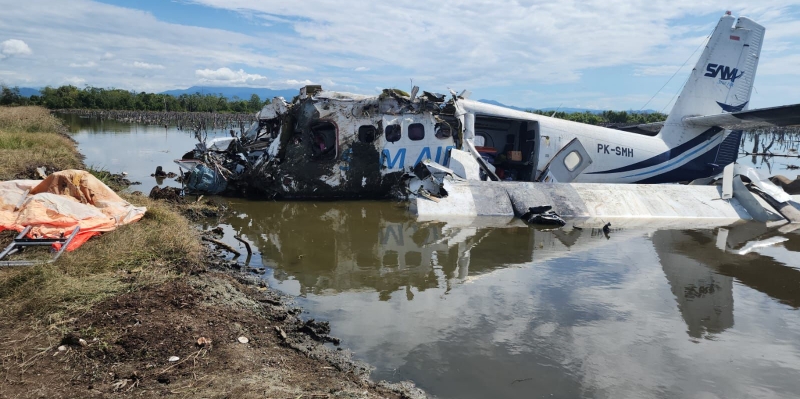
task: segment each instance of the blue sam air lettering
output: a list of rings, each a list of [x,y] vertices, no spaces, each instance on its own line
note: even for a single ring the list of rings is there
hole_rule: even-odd
[[[406,148],[400,148],[397,152],[393,160],[392,158],[389,149],[383,149],[381,156],[381,166],[383,166],[385,161],[386,166],[390,169],[394,169],[399,159],[399,164],[398,168],[403,169],[405,160]]]
[[[384,148],[381,154],[380,166],[390,169],[403,169],[405,166],[405,157],[407,152],[407,148],[399,148],[393,158],[390,151],[391,150]],[[445,147],[436,147],[436,159],[433,158],[431,148],[429,147],[423,147],[420,152],[420,154],[414,164],[414,166],[425,159],[431,159],[442,165],[448,165],[450,156],[450,150],[455,147],[451,146],[447,146]]]
[[[737,79],[744,75],[744,70],[740,74],[737,68],[731,68],[728,66],[710,63],[707,66],[705,75],[703,76],[715,78],[719,77],[720,80],[725,81],[730,81],[732,84]]]

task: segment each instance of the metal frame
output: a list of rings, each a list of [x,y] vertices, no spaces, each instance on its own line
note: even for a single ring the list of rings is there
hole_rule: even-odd
[[[76,227],[68,237],[52,238],[24,238],[32,230],[30,225],[17,235],[14,239],[0,254],[0,267],[29,266],[41,263],[53,263],[59,258],[80,230],[80,226]],[[61,247],[50,260],[45,262],[25,260],[7,261],[2,260],[7,256],[20,251],[20,248],[31,246],[50,246],[56,243],[61,243]]]

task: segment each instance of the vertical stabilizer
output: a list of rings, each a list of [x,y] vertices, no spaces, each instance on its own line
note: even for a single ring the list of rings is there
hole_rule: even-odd
[[[748,109],[752,89],[765,31],[764,27],[745,17],[735,18],[727,13],[720,20],[668,117],[667,126],[682,125],[682,118],[689,116],[711,115],[726,112],[735,112]],[[663,134],[669,134],[671,129],[664,129]],[[682,137],[683,141],[688,137]]]

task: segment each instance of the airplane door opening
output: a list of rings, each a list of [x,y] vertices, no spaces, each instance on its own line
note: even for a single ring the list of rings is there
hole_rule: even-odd
[[[475,146],[477,151],[486,162],[493,167],[498,178],[507,181],[533,181],[536,162],[536,146],[538,126],[538,122],[476,115],[475,120]]]

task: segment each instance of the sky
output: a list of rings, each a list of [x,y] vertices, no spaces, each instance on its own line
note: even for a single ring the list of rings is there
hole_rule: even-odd
[[[372,94],[389,87],[410,90],[412,84],[432,92],[471,90],[473,99],[491,99],[510,105],[535,108],[560,107],[627,110],[650,109],[667,112],[701,52],[700,48],[726,10],[752,18],[767,28],[750,106],[754,108],[800,103],[800,0],[729,0],[725,2],[702,0],[589,0],[581,1],[519,0],[383,1],[267,0],[26,0],[0,0],[0,83],[11,86],[38,87],[68,84],[156,92],[193,86],[239,86],[284,89],[319,83],[326,89]]]

